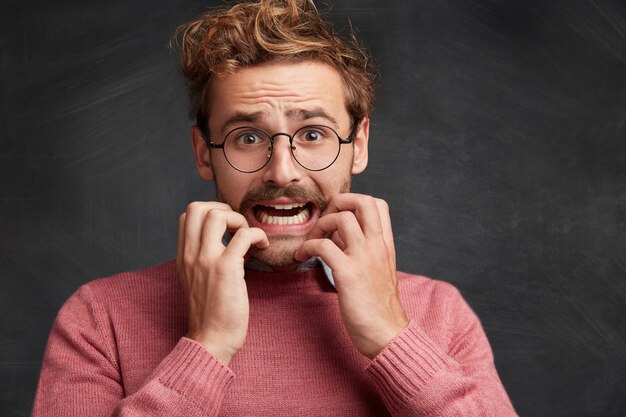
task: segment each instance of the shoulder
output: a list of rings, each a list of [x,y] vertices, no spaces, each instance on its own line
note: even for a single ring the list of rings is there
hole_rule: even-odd
[[[419,324],[432,337],[446,345],[450,346],[459,335],[472,328],[480,329],[480,323],[477,316],[461,295],[460,291],[453,285],[447,282],[418,275],[414,275],[398,271],[398,288],[401,301],[409,318]]]
[[[399,271],[397,272],[398,282],[398,286],[401,298],[406,300],[407,302],[411,301],[418,302],[421,304],[442,303],[446,304],[464,302],[459,290],[453,285],[447,282],[419,275],[415,275]]]
[[[158,343],[174,345],[178,335],[169,329],[176,329],[184,313],[182,290],[179,285],[174,262],[168,262],[133,272],[125,272],[106,278],[96,279],[81,286],[64,304],[58,313],[49,337],[47,355],[60,363],[66,363],[64,358],[59,359],[58,354],[79,356],[91,363],[97,363],[104,355],[115,370],[128,355],[138,351],[143,352]],[[153,338],[146,338],[145,334],[157,336]]]
[[[88,314],[98,317],[132,317],[139,311],[145,311],[175,304],[179,304],[182,297],[182,291],[178,280],[174,261],[168,261],[157,265],[131,272],[124,272],[108,277],[93,280],[83,285],[66,301],[59,314],[60,316],[75,313],[80,317],[84,317]]]
[[[171,291],[179,287],[176,270],[175,261],[171,260],[162,263],[135,271],[119,273],[109,277],[97,279],[86,283],[81,289],[91,292],[95,297],[123,299],[136,296],[153,294]]]

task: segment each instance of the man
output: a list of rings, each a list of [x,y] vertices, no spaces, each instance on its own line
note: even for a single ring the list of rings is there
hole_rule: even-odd
[[[349,193],[351,175],[364,171],[368,161],[369,120],[373,98],[373,73],[367,55],[354,40],[342,40],[321,18],[311,0],[266,0],[213,11],[180,28],[181,65],[190,89],[197,124],[191,129],[196,168],[203,179],[215,182],[219,202],[193,202],[180,217],[177,261],[93,282],[82,287],[62,308],[50,336],[33,412],[33,416],[289,416],[294,415],[319,416],[516,415],[495,371],[491,350],[477,318],[453,287],[441,282],[396,272],[392,230],[386,203],[373,197]]]

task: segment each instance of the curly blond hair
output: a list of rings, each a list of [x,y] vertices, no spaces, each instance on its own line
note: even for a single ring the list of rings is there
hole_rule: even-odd
[[[343,79],[348,112],[356,120],[371,115],[374,98],[374,83],[377,76],[370,56],[357,40],[351,27],[349,37],[343,37],[335,31],[331,24],[325,21],[312,0],[261,0],[257,2],[245,2],[212,10],[192,21],[178,27],[172,40],[180,51],[180,66],[190,94],[191,106],[190,114],[201,128],[205,129],[208,118],[208,93],[213,76],[232,73],[242,67],[272,61],[287,61],[312,60],[328,64],[337,69]]]

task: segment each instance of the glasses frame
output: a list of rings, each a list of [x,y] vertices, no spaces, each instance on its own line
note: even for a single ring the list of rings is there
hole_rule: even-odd
[[[202,129],[200,129],[204,140],[208,147],[212,149],[222,149],[225,158],[231,167],[240,172],[245,173],[254,173],[264,168],[269,162],[273,155],[275,138],[279,136],[285,136],[289,138],[289,148],[292,157],[300,166],[309,171],[318,172],[326,169],[333,165],[338,158],[341,150],[341,145],[352,143],[358,127],[360,119],[356,119],[347,138],[343,139],[339,135],[334,129],[324,125],[310,125],[304,126],[295,131],[293,135],[281,132],[271,135],[262,129],[251,126],[245,126],[236,128],[229,131],[226,135],[222,143],[215,143],[210,140]],[[317,126],[327,128],[331,130],[337,137],[340,146],[334,160],[324,167],[317,169],[311,169],[306,167],[298,160],[294,154],[295,147],[293,145],[293,139],[296,133],[304,129]],[[251,171],[239,169],[229,160],[224,148],[226,138],[233,132],[244,128],[252,128],[262,132],[270,138],[271,145],[269,147],[269,156],[264,164],[259,168]]]

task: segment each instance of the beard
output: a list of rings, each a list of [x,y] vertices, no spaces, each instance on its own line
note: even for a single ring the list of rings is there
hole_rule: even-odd
[[[270,201],[282,197],[286,197],[314,203],[321,215],[327,207],[330,197],[326,197],[315,183],[306,186],[294,185],[280,187],[270,183],[248,190],[237,211],[245,217],[250,213],[252,208],[262,202]],[[298,264],[294,257],[295,253],[308,238],[308,235],[275,234],[267,237],[270,244],[268,248],[260,249],[255,246],[250,247],[248,255],[262,263],[274,268],[280,268]],[[351,185],[351,176],[349,175],[340,187],[338,193],[345,193],[350,191]],[[219,191],[219,187],[216,180],[217,199],[234,207],[231,201]]]

